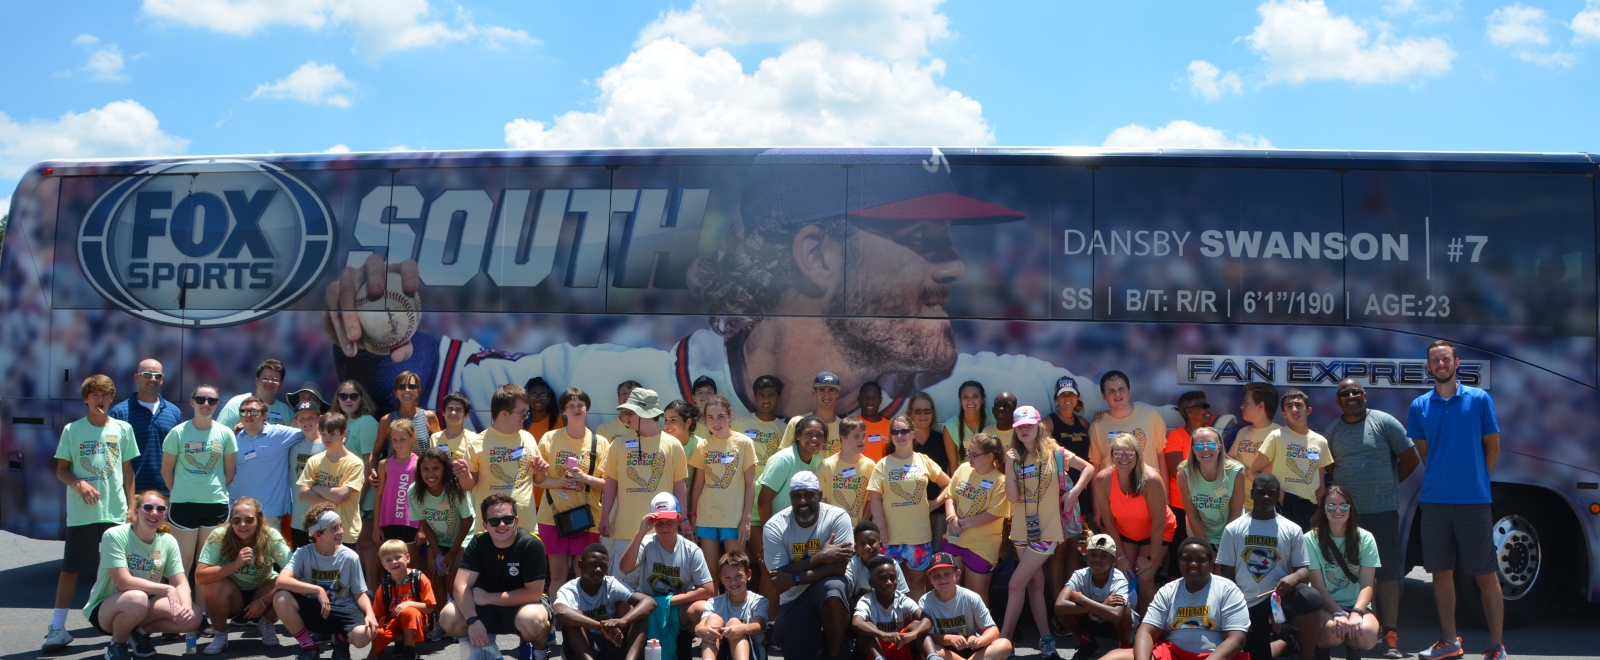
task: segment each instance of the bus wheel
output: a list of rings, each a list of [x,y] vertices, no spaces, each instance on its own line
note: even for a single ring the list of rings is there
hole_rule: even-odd
[[[1492,510],[1492,539],[1501,587],[1504,595],[1505,627],[1512,628],[1532,624],[1550,601],[1559,587],[1562,562],[1558,559],[1561,536],[1550,513],[1552,504],[1542,493],[1533,490],[1495,486]],[[1473,577],[1457,569],[1456,576],[1458,613],[1462,611],[1481,627],[1487,625],[1480,593]]]

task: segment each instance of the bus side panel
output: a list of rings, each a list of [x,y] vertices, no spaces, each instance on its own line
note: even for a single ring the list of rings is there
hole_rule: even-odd
[[[64,486],[55,476],[56,461],[54,454],[58,443],[61,412],[59,402],[38,399],[0,398],[0,454],[5,459],[4,475],[0,482],[0,529],[30,538],[56,540],[65,538],[65,515]]]
[[[57,202],[60,178],[48,178],[33,187],[37,179],[24,179],[13,205],[15,213],[9,220],[4,245],[0,247],[0,384],[0,398],[47,398],[51,396],[48,350],[50,314],[53,302],[50,293],[50,282],[55,272],[55,244]]]

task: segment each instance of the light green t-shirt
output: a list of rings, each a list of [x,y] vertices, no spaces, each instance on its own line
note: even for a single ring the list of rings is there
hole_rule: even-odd
[[[95,608],[102,602],[118,592],[109,572],[116,568],[126,568],[132,577],[163,583],[172,576],[183,572],[180,550],[176,540],[171,534],[157,534],[152,543],[146,544],[134,533],[132,525],[126,523],[107,529],[100,542],[100,556],[98,573],[87,604],[82,612],[86,618],[92,616]]]
[[[769,457],[767,468],[757,480],[757,493],[764,486],[776,492],[771,510],[774,515],[791,506],[789,482],[793,475],[801,471],[810,471],[814,473],[819,469],[826,457],[824,452],[817,452],[809,464],[800,459],[798,446],[792,445]]]
[[[140,456],[140,450],[131,426],[123,421],[111,418],[103,428],[92,425],[86,417],[69,424],[64,428],[54,458],[70,462],[73,475],[90,483],[100,494],[96,504],[91,505],[84,502],[74,489],[68,489],[66,498],[68,527],[99,523],[125,523],[128,506],[124,485],[122,464]]]
[[[247,393],[235,396],[228,401],[214,419],[218,422],[231,429],[240,423],[239,409],[243,401],[254,393]],[[288,426],[292,423],[294,412],[287,403],[279,400],[268,401],[266,423]]]
[[[1333,557],[1324,558],[1317,539],[1317,534],[1315,530],[1305,533],[1306,552],[1309,558],[1310,571],[1321,573],[1324,585],[1328,592],[1339,605],[1346,607],[1354,606],[1361,588],[1358,582],[1352,581]],[[1370,533],[1363,529],[1357,529],[1360,541],[1359,564],[1350,566],[1351,571],[1359,578],[1362,567],[1381,568],[1381,562],[1374,538]],[[1336,536],[1333,540],[1339,552],[1343,553],[1344,538]]]
[[[370,415],[364,415],[353,419],[347,419],[347,427],[346,446],[348,450],[362,459],[366,468],[371,469],[372,465],[364,463],[366,458],[374,449],[378,432],[378,420]],[[374,507],[376,488],[369,488],[362,494],[362,505],[361,510],[364,517],[369,517]]]
[[[171,492],[171,503],[227,504],[229,496],[224,457],[237,453],[236,438],[229,428],[215,422],[206,430],[195,429],[191,421],[182,423],[168,433],[162,444],[163,453],[175,455],[174,482]]]
[[[250,562],[228,576],[242,592],[257,589],[276,576],[277,572],[273,566],[282,567],[288,565],[291,555],[290,549],[276,528],[268,526],[264,528],[269,535],[271,551],[265,567],[259,565],[257,561]],[[198,557],[198,563],[214,566],[220,566],[233,561],[223,557],[223,543],[227,534],[232,534],[231,526],[215,529],[206,540]]]
[[[475,518],[470,493],[464,493],[463,497],[453,504],[447,494],[442,492],[437,496],[430,494],[426,486],[420,483],[413,483],[409,488],[408,497],[409,501],[408,520],[427,523],[439,545],[445,549],[452,548],[463,522]]]

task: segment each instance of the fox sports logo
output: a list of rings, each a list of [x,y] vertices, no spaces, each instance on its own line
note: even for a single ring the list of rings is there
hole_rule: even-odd
[[[84,273],[100,294],[115,305],[139,317],[164,324],[188,327],[223,327],[258,319],[292,303],[315,284],[333,252],[334,225],[327,206],[310,186],[273,164],[244,160],[206,159],[153,166],[115,183],[91,206],[78,235],[78,256]]]

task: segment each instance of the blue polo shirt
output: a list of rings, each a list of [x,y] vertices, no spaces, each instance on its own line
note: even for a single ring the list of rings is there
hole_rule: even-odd
[[[1425,440],[1427,444],[1427,456],[1421,495],[1421,502],[1444,504],[1488,504],[1492,502],[1482,440],[1483,436],[1500,433],[1492,400],[1487,391],[1457,383],[1457,395],[1445,400],[1433,389],[1415,399],[1410,405],[1406,425],[1407,438]]]
[[[252,437],[244,430],[237,432],[237,446],[235,475],[230,487],[230,498],[248,495],[260,502],[263,516],[271,518],[292,513],[293,498],[298,498],[298,492],[291,494],[286,481],[290,469],[289,454],[291,449],[305,437],[298,428],[267,423],[260,435]]]
[[[136,493],[153,489],[166,494],[168,490],[161,475],[162,453],[162,444],[168,433],[183,421],[183,416],[177,405],[159,397],[154,411],[131,398],[115,404],[108,412],[109,417],[129,423],[132,428],[141,452],[133,461]]]

